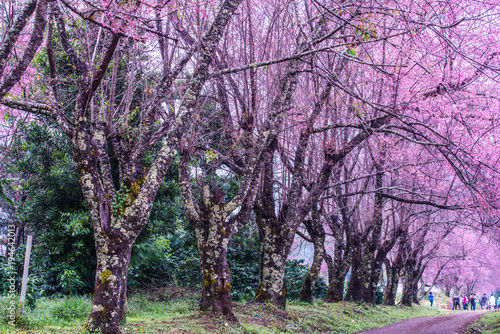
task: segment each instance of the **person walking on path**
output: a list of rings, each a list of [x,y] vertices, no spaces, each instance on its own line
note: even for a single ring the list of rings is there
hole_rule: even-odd
[[[488,299],[486,295],[487,294],[483,294],[483,295],[480,302],[481,304],[481,309],[482,311],[484,306],[485,308],[488,301]]]
[[[433,296],[432,292],[429,292],[428,300],[430,301],[430,305],[432,308],[433,304],[434,296]]]
[[[476,307],[476,297],[474,293],[470,296],[470,300],[471,310],[474,311],[475,311]]]
[[[491,309],[492,310],[494,310],[496,305],[496,301],[494,296],[495,295],[491,294],[489,302]]]
[[[452,310],[461,309],[460,304],[460,297],[457,295],[456,294],[453,298],[453,305]]]
[[[463,295],[463,310],[468,310],[468,301],[466,295]]]

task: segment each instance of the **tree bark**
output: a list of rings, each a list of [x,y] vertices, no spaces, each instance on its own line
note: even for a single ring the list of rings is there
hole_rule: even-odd
[[[200,257],[200,266],[202,281],[202,291],[200,303],[200,309],[203,311],[211,311],[217,314],[223,314],[229,320],[236,320],[233,310],[233,304],[231,300],[231,288],[229,267],[226,256],[228,243],[230,238],[229,232],[223,221],[219,217],[223,217],[218,207],[214,207],[212,211],[211,220],[205,227],[196,227],[196,235]]]
[[[48,10],[47,0],[39,0],[36,4],[35,17],[34,24],[30,38],[21,58],[13,67],[9,74],[2,78],[0,82],[0,98],[3,98],[16,83],[18,83],[21,77],[30,64],[43,40],[43,37],[47,20],[47,8]],[[11,40],[6,40],[6,44],[2,43],[0,64],[3,73],[4,66],[3,62],[5,62],[13,46],[18,37],[20,32],[25,25],[28,18],[32,12],[32,6],[30,2],[22,12],[13,28],[13,30],[9,31],[7,38]]]
[[[104,334],[110,334],[121,333],[119,325],[125,323],[127,302],[126,293],[127,276],[133,240],[130,240],[127,236],[113,233],[109,234],[102,233],[96,235],[96,244],[97,266],[94,293],[92,303],[92,308],[87,327],[88,331],[99,330]]]
[[[312,303],[313,301],[313,293],[316,282],[320,272],[324,256],[325,231],[322,224],[319,219],[319,215],[317,210],[313,210],[313,216],[311,221],[304,222],[314,245],[314,254],[313,261],[309,270],[305,277],[305,280],[300,291],[299,300],[302,301]]]
[[[367,270],[363,270],[362,256],[362,246],[358,243],[354,249],[353,253],[354,252],[351,264],[351,275],[348,284],[345,300],[350,301],[362,301],[363,280],[364,274]]]
[[[412,306],[412,303],[417,303],[418,279],[415,274],[414,270],[412,270],[413,265],[409,263],[405,267],[405,271],[403,281],[403,291],[401,300],[401,304],[407,306]],[[414,262],[410,260],[409,262]]]
[[[10,54],[14,47],[14,45],[29,19],[35,10],[36,6],[36,0],[31,0],[26,2],[24,6],[15,20],[11,28],[5,35],[4,39],[0,45],[0,77],[1,77],[6,64]]]
[[[347,205],[338,197],[337,201],[340,205],[342,214],[343,224],[339,223],[337,217],[332,217],[329,221],[330,229],[332,232],[335,239],[334,260],[332,270],[332,272],[329,277],[329,286],[324,301],[327,302],[341,302],[344,298],[344,290],[345,280],[351,264],[352,248],[349,240],[344,240],[344,233],[347,221],[349,221],[348,214],[344,205]]]
[[[285,250],[286,238],[282,232],[287,228],[280,226],[280,222],[273,216],[275,212],[263,211],[256,209],[261,245],[261,250],[259,268],[259,283],[254,300],[256,302],[270,302],[279,307],[284,309],[286,305],[286,298],[287,292],[285,278],[285,272],[287,255]]]
[[[395,265],[391,265],[393,266],[386,266],[387,270],[387,282],[385,291],[383,304],[385,305],[394,306],[396,302],[397,289],[399,281],[399,273]]]

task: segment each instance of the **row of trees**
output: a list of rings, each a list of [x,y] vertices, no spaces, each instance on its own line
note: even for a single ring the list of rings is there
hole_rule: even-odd
[[[237,0],[184,2],[162,1],[123,2],[38,0],[4,5],[0,54],[0,101],[15,117],[30,113],[30,121],[49,122],[69,139],[74,165],[92,226],[97,260],[94,293],[88,328],[119,334],[119,323],[125,320],[127,276],[133,243],[147,224],[159,188],[175,158],[184,211],[194,231],[199,254],[202,285],[200,307],[233,318],[227,247],[235,233],[254,219],[260,236],[259,282],[254,301],[286,306],[285,267],[298,236],[314,244],[314,257],[299,298],[309,302],[324,259],[327,263],[329,287],[325,300],[333,302],[345,299],[373,303],[381,276],[387,277],[385,303],[394,305],[397,282],[402,279],[404,304],[418,301],[426,285],[419,284],[427,267],[450,255],[442,252],[441,243],[463,225],[490,232],[497,228],[497,82],[497,5],[474,1],[264,1],[253,3]],[[333,253],[325,250],[325,241],[334,241]],[[346,295],[343,281],[350,270]],[[436,273],[447,267],[445,260]]]

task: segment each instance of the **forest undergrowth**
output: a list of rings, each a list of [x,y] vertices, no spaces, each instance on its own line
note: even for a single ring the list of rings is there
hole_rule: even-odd
[[[388,307],[344,302],[333,304],[324,303],[318,300],[311,304],[291,301],[287,306],[286,310],[282,311],[269,304],[235,303],[235,313],[240,323],[230,322],[221,317],[216,317],[198,311],[196,294],[188,291],[173,291],[169,289],[158,289],[136,293],[129,298],[127,322],[122,328],[123,334],[130,333],[354,333],[371,328],[384,326],[410,318],[447,314],[447,311],[443,311],[424,305],[415,305],[411,307],[397,306]],[[83,333],[83,327],[87,319],[91,306],[91,297],[65,297],[63,298],[42,298],[37,300],[33,309],[26,308],[22,316],[18,309],[17,324],[14,328],[5,322],[0,323],[0,333],[48,334],[53,333]],[[7,300],[0,298],[0,309],[4,312]],[[6,319],[3,313],[1,319]]]

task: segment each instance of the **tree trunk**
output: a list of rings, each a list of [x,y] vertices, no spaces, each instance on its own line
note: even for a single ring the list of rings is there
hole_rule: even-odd
[[[386,289],[384,295],[384,299],[383,304],[385,305],[394,306],[396,302],[397,289],[399,280],[399,273],[398,268],[394,265],[390,266],[388,265],[386,266],[387,270],[387,282]]]
[[[259,267],[259,283],[254,300],[256,302],[270,302],[279,307],[284,309],[286,305],[286,296],[287,292],[285,278],[285,272],[287,255],[285,249],[286,241],[284,237],[284,232],[285,226],[281,226],[279,222],[273,218],[258,217],[262,215],[258,214],[257,220],[259,227],[261,242],[261,255]]]
[[[372,266],[372,268],[367,274],[364,281],[362,295],[362,299],[363,301],[372,305],[375,305],[376,292],[380,279],[381,270],[381,266]]]
[[[265,155],[263,163],[263,176],[261,198],[257,201],[254,209],[256,214],[256,220],[259,230],[260,243],[261,243],[259,267],[259,284],[254,298],[254,302],[270,302],[283,310],[286,305],[286,292],[285,271],[288,252],[288,238],[289,227],[288,223],[279,219],[275,213],[275,205],[273,189],[274,178],[273,161],[274,153],[277,148],[277,141],[275,138],[271,143],[268,150]]]
[[[349,249],[344,249],[342,243],[336,242],[334,254],[335,260],[333,264],[333,274],[330,279],[329,286],[324,301],[329,303],[342,301],[344,297],[344,288],[346,276],[349,270],[351,262],[351,253]]]
[[[210,233],[207,239],[204,239],[202,242],[198,241],[200,257],[200,266],[202,278],[202,291],[200,303],[200,309],[203,311],[211,311],[216,314],[222,314],[228,319],[234,321],[236,318],[233,312],[233,304],[231,300],[231,293],[230,274],[229,267],[226,256],[229,237],[225,237],[224,229],[222,224],[212,224],[217,226],[211,228],[212,232],[220,231],[217,233]]]
[[[299,299],[301,301],[312,303],[313,301],[313,293],[316,281],[319,275],[324,255],[325,232],[323,226],[319,220],[317,210],[313,210],[313,220],[304,222],[311,238],[312,238],[314,247],[314,253],[313,262],[306,276],[300,292]]]
[[[408,267],[405,271],[403,282],[403,292],[401,301],[402,305],[408,306],[412,307],[412,303],[418,303],[416,294],[418,289],[418,279],[415,275],[414,271],[409,268]]]
[[[127,302],[126,295],[126,286],[128,269],[133,240],[131,240],[124,235],[99,233],[95,235],[96,243],[97,266],[94,292],[90,317],[88,321],[87,328],[91,333],[94,330],[99,330],[104,334],[110,334],[121,333],[119,325],[125,323]]]
[[[386,267],[388,279],[386,292],[384,295],[384,305],[395,305],[398,285],[405,259],[408,252],[408,233],[405,229],[400,230],[401,234],[398,244],[398,251],[395,258],[393,263],[391,264],[389,260],[386,260]]]
[[[363,272],[361,276],[363,280],[363,285],[362,298],[364,302],[375,305],[376,290],[380,279],[380,275],[383,261],[387,254],[394,244],[396,236],[394,237],[393,242],[386,242],[382,243],[381,236],[383,221],[383,199],[381,191],[377,190],[375,194],[373,218],[371,238],[367,243],[367,246],[363,247],[364,253],[362,268]],[[375,185],[376,189],[381,189],[383,185],[383,175],[382,168],[384,160],[382,158],[376,162],[374,160],[374,166],[377,171],[375,179]],[[383,158],[384,154],[383,150],[381,154]]]
[[[330,286],[330,283],[334,277],[334,263],[333,259],[325,250],[324,253],[324,260],[327,266],[327,272],[328,274],[327,281]]]
[[[347,289],[346,296],[345,300],[350,301],[362,301],[363,278],[363,274],[362,251],[363,246],[358,242],[354,249],[354,255],[352,259],[351,266],[351,274]]]

